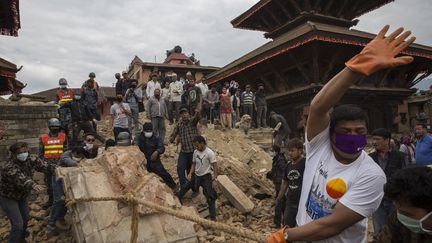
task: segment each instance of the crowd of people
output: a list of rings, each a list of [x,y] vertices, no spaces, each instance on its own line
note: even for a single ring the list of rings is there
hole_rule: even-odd
[[[216,153],[208,147],[205,135],[200,134],[198,123],[203,120],[212,123],[219,121],[225,130],[230,130],[242,116],[248,116],[256,128],[271,126],[274,132],[272,169],[268,176],[275,185],[274,226],[279,230],[270,235],[267,242],[315,241],[330,242],[365,242],[367,235],[367,218],[372,216],[376,242],[432,242],[432,168],[426,167],[432,165],[432,136],[428,133],[426,124],[415,125],[415,139],[406,133],[401,138],[399,148],[392,144],[390,131],[385,128],[376,129],[370,133],[374,152],[367,154],[364,150],[367,144],[368,120],[365,112],[357,106],[349,105],[336,106],[348,88],[364,76],[386,68],[407,64],[412,61],[412,57],[395,57],[413,42],[413,38],[406,40],[410,33],[399,29],[386,37],[387,26],[361,52],[346,63],[346,67],[329,81],[312,100],[304,138],[290,138],[291,131],[285,117],[272,111],[267,118],[267,104],[264,84],[259,84],[255,93],[248,84],[242,92],[237,82],[226,83],[221,87],[213,86],[209,88],[204,77],[196,83],[191,73],[180,79],[173,73],[161,80],[157,72],[151,73],[151,80],[144,86],[129,78],[126,72],[114,74],[117,80],[115,87],[116,98],[110,110],[113,139],[106,139],[97,132],[97,123],[101,118],[97,108],[101,100],[95,74],[91,73],[79,92],[74,94],[68,87],[66,79],[60,79],[57,95],[60,119],[53,118],[48,121],[49,132],[41,135],[38,157],[30,155],[28,144],[21,142],[12,145],[9,150],[11,155],[9,161],[1,168],[0,204],[12,224],[8,242],[22,242],[28,234],[27,227],[29,218],[28,197],[32,190],[48,192],[49,199],[44,208],[51,208],[47,228],[48,236],[69,227],[64,218],[66,210],[62,183],[53,172],[56,166],[77,166],[82,159],[97,157],[99,150],[96,140],[105,143],[105,147],[136,145],[144,155],[146,169],[160,177],[182,202],[187,191],[192,190],[192,197],[198,194],[201,186],[208,205],[210,220],[217,220],[216,202],[217,198],[218,170]],[[160,159],[168,142],[180,146],[177,162],[178,185]],[[32,177],[35,170],[45,173],[45,185],[38,185]],[[149,122],[140,123],[139,112],[145,112]],[[173,126],[172,134],[166,135],[166,121]],[[84,131],[83,141],[79,140],[80,131]]]

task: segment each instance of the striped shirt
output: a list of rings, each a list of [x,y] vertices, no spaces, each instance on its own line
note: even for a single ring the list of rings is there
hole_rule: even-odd
[[[244,91],[242,94],[241,98],[243,105],[253,105],[255,98],[254,93],[250,91],[251,92]]]

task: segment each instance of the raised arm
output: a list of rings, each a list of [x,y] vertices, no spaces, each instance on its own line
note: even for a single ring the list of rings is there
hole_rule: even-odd
[[[399,28],[387,37],[385,35],[389,28],[387,24],[372,41],[365,46],[361,53],[355,56],[346,63],[346,67],[329,81],[327,83],[314,98],[311,103],[309,116],[307,122],[307,138],[309,141],[312,139],[327,127],[330,119],[329,112],[332,107],[337,104],[351,85],[358,81],[361,77],[370,75],[378,71],[386,68],[390,68],[406,64],[412,62],[413,58],[409,56],[394,57],[415,41],[415,37],[412,37],[406,41],[404,40],[411,34],[410,30],[403,33],[403,28]]]

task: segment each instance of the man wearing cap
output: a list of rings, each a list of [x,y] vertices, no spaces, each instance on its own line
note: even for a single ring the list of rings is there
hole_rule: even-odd
[[[170,84],[170,96],[169,94],[170,107],[168,107],[169,111],[170,111],[170,115],[169,119],[171,124],[175,118],[176,123],[179,119],[179,113],[181,102],[181,97],[183,93],[183,87],[180,81],[179,81],[176,73],[173,73],[171,77],[172,78],[172,82]],[[174,116],[172,115],[174,112]]]
[[[151,99],[149,98],[153,97],[155,89],[157,89],[161,90],[162,88],[160,83],[157,78],[158,78],[158,74],[156,72],[152,72],[151,77],[152,78],[147,84],[146,93],[147,99]]]
[[[153,126],[153,131],[155,135],[159,137],[163,142],[165,138],[166,129],[165,126],[165,119],[166,119],[168,115],[167,108],[165,101],[161,97],[161,92],[158,88],[154,90],[154,95],[150,98],[148,102],[147,117],[150,119]]]
[[[161,139],[153,133],[153,128],[152,124],[147,122],[143,126],[143,130],[140,134],[136,139],[136,143],[141,151],[143,152],[147,161],[146,168],[148,171],[156,174],[163,179],[163,180],[168,186],[174,190],[176,188],[176,184],[171,175],[167,172],[162,163],[159,156],[165,152],[165,148],[162,139]]]
[[[130,132],[138,133],[140,128],[139,125],[139,103],[142,102],[143,97],[142,96],[142,90],[141,88],[137,88],[137,81],[135,80],[131,80],[130,86],[125,95],[123,101],[128,104],[130,108],[131,114],[129,117],[129,128]]]
[[[193,141],[195,137],[199,135],[197,125],[200,119],[200,112],[196,112],[194,116],[190,117],[189,109],[183,106],[180,110],[180,115],[181,119],[176,125],[170,137],[170,142],[174,144],[178,135],[181,146],[181,150],[179,155],[177,167],[177,171],[181,187],[186,183],[186,174],[188,174],[191,169],[194,149]]]
[[[116,96],[116,99],[110,109],[111,120],[110,121],[110,127],[113,127],[114,139],[117,141],[118,134],[121,132],[126,132],[130,133],[129,126],[129,121],[128,116],[132,116],[131,111],[128,103],[123,103],[123,98],[121,94],[120,94]]]

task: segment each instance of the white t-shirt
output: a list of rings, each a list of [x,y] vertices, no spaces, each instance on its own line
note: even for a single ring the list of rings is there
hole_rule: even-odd
[[[212,168],[211,164],[216,162],[216,156],[214,152],[210,149],[208,147],[203,151],[195,150],[193,154],[193,163],[195,163],[195,174],[198,176],[203,176],[207,174],[212,172]]]
[[[183,92],[183,87],[180,81],[175,81],[170,83],[170,101],[175,102],[181,102],[181,96]]]
[[[114,118],[113,126],[116,127],[124,128],[128,128],[128,116],[127,116],[125,111],[131,112],[130,108],[128,104],[129,103],[120,103],[123,105],[123,109],[121,108],[119,103],[114,103],[111,107],[110,112],[110,116],[111,114]]]
[[[154,91],[157,89],[161,90],[161,86],[159,82],[157,80],[156,82],[152,80],[150,80],[149,82],[148,80],[146,91],[147,98],[150,98],[154,96]]]
[[[343,231],[339,235],[317,242],[334,243],[339,243],[366,242],[367,238],[367,219],[379,206],[384,194],[383,189],[386,180],[386,176],[380,167],[363,150],[359,157],[353,163],[346,165],[341,163],[336,160],[331,145],[329,127],[328,127],[310,141],[306,141],[306,165],[303,178],[303,183],[298,212],[296,219],[299,227],[313,221],[330,214],[338,201],[348,208],[365,217],[365,218]]]

